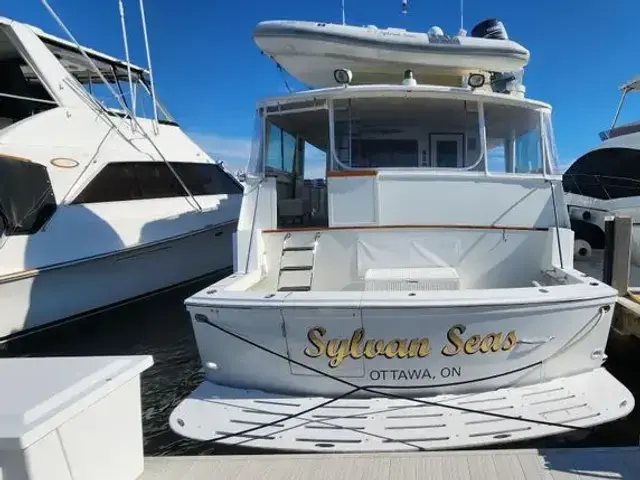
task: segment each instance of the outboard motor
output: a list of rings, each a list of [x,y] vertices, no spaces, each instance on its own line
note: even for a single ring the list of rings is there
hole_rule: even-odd
[[[515,72],[491,72],[491,87],[494,92],[503,93],[507,94],[519,89],[524,91],[524,87],[522,86],[523,70]],[[496,19],[487,19],[474,26],[470,33],[471,37],[501,40],[508,40],[509,38],[503,23]]]
[[[471,36],[474,37],[491,39],[508,40],[508,35],[502,22],[496,19],[487,19],[474,26],[471,32]]]

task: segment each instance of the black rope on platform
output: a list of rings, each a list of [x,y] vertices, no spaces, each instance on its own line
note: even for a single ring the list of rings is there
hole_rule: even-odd
[[[197,322],[206,324],[230,336],[246,343],[260,350],[325,377],[351,387],[352,390],[313,407],[281,418],[275,421],[248,429],[212,439],[213,442],[220,441],[228,438],[242,436],[248,433],[286,421],[311,412],[347,397],[359,391],[364,391],[385,397],[409,401],[426,406],[436,406],[463,412],[479,414],[501,419],[521,421],[532,424],[563,428],[571,430],[589,432],[593,431],[595,427],[582,427],[547,421],[483,411],[464,407],[439,403],[378,390],[374,387],[364,386],[359,386],[349,381],[322,371],[304,363],[298,361],[267,348],[211,322],[205,315],[197,314],[194,317]],[[543,364],[542,361],[508,372],[507,374],[525,370]],[[382,387],[388,389],[400,389],[404,390],[422,388],[422,386],[411,386],[407,387],[397,386]],[[502,374],[484,378],[486,379],[495,378],[506,374]],[[415,447],[423,450],[420,446]]]

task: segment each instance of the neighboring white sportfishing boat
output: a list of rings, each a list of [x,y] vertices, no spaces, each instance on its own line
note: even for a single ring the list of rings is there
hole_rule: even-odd
[[[577,257],[590,257],[592,249],[604,249],[604,238],[605,218],[617,214],[628,215],[632,217],[634,223],[632,257],[632,262],[640,267],[640,121],[617,126],[618,117],[628,95],[640,89],[640,77],[637,77],[621,86],[622,95],[610,129],[600,133],[601,143],[577,159],[565,172],[563,182],[572,225],[576,233]]]
[[[153,85],[145,69],[47,34],[34,27],[0,17],[0,313],[0,339],[191,280],[232,265],[232,235],[236,228],[243,188],[229,173],[194,144],[155,100]]]
[[[206,376],[205,381],[173,411],[169,422],[174,431],[189,438],[264,448],[309,451],[360,451],[465,448],[580,431],[629,415],[635,405],[632,394],[602,367],[617,291],[573,268],[573,235],[562,193],[562,177],[553,173],[556,157],[549,105],[521,97],[520,85],[510,85],[504,94],[481,89],[482,72],[461,76],[457,87],[417,84],[410,71],[391,84],[354,86],[358,74],[340,69],[332,73],[344,86],[299,92],[258,102],[257,117],[261,126],[249,166],[237,236],[235,274],[186,299]],[[327,209],[314,207],[302,177],[308,143],[326,153]]]

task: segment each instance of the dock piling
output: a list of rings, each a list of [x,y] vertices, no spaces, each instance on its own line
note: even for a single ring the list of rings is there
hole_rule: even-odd
[[[630,265],[632,241],[632,232],[633,224],[630,216],[617,215],[614,217],[610,217],[605,220],[605,246],[603,268],[603,281],[618,290],[619,296],[626,296],[629,291]]]

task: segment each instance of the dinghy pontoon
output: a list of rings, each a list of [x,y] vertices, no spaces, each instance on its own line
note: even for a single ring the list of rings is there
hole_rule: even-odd
[[[356,83],[391,83],[407,69],[412,69],[416,78],[420,83],[445,83],[458,86],[456,78],[477,70],[493,72],[509,72],[521,70],[529,60],[529,50],[508,39],[502,28],[488,31],[488,27],[471,32],[473,36],[446,35],[436,26],[426,33],[394,28],[380,29],[374,26],[360,27],[356,26],[300,21],[269,21],[258,24],[253,33],[254,40],[260,49],[294,76],[309,86],[317,87],[336,86],[333,71],[340,68],[352,70]]]

